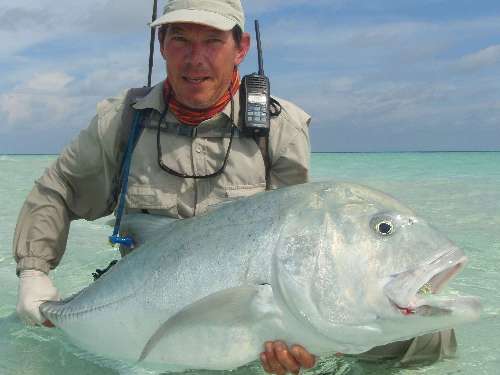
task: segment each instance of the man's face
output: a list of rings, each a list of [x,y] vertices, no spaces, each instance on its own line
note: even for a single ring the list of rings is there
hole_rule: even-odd
[[[161,44],[161,52],[166,62],[168,78],[176,97],[179,102],[193,109],[204,109],[211,106],[228,91],[232,76],[234,67],[242,62],[249,48],[250,40],[249,34],[244,33],[240,46],[236,44],[231,31],[224,31],[202,25],[185,23],[175,23],[169,25],[166,33]]]

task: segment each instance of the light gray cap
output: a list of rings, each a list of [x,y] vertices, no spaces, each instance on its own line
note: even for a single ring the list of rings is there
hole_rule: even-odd
[[[164,10],[163,15],[150,24],[151,28],[165,24],[176,23],[194,23],[208,26],[225,31],[231,30],[237,24],[243,31],[245,21],[243,9],[240,0],[168,0]]]

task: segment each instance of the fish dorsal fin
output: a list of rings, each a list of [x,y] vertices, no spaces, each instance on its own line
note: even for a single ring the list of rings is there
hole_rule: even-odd
[[[229,346],[234,345],[234,338],[238,337],[247,343],[256,342],[256,356],[262,343],[259,337],[255,336],[255,329],[250,329],[256,324],[260,324],[265,320],[262,315],[271,316],[274,307],[271,285],[259,285],[253,286],[249,285],[222,290],[199,300],[185,308],[170,318],[160,326],[147,342],[140,356],[139,361],[152,360],[159,355],[163,355],[161,347],[182,346],[181,352],[168,360],[178,364],[182,361],[186,360],[185,355],[189,356],[185,349],[187,344],[191,353],[198,353],[194,356],[206,355],[211,357],[224,354],[213,352],[221,349],[220,345],[214,345],[215,341],[228,344],[221,350],[228,350]]]
[[[245,197],[236,197],[232,198],[227,198],[219,202],[208,205],[207,209],[207,213],[210,212],[214,211],[218,209],[226,206],[230,204],[238,201],[244,198]]]
[[[179,219],[162,216],[158,215],[138,213],[125,215],[122,219],[120,229],[121,236],[131,236],[133,239],[136,247],[140,246],[160,233],[164,233],[168,226]]]

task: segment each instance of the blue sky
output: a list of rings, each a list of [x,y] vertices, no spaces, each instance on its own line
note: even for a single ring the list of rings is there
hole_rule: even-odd
[[[500,150],[500,5],[497,0],[242,0],[247,13],[247,29],[253,33],[253,19],[260,19],[266,72],[271,80],[273,94],[294,101],[312,115],[311,140],[314,151]],[[146,81],[149,31],[147,25],[150,18],[152,1],[122,0],[98,0],[54,2],[47,0],[29,0],[22,2],[0,0],[0,149],[0,153],[58,153],[93,117],[98,100],[119,94],[129,87],[141,87]],[[243,75],[256,70],[256,56],[253,50],[241,67]],[[164,61],[156,54],[154,82],[164,79]]]

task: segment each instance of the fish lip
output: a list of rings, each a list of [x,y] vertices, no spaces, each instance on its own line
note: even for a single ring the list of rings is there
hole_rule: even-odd
[[[390,280],[385,287],[385,293],[392,307],[399,313],[405,316],[416,315],[432,315],[428,313],[434,307],[426,302],[425,294],[435,295],[439,293],[451,279],[459,273],[464,267],[467,262],[467,258],[459,248],[453,248],[452,249],[442,252],[435,257],[426,261],[415,269],[406,271],[392,276]],[[401,297],[394,293],[394,289],[401,284],[410,285],[406,294]],[[440,313],[450,313],[453,311],[440,309]],[[422,289],[423,293],[419,293]]]

